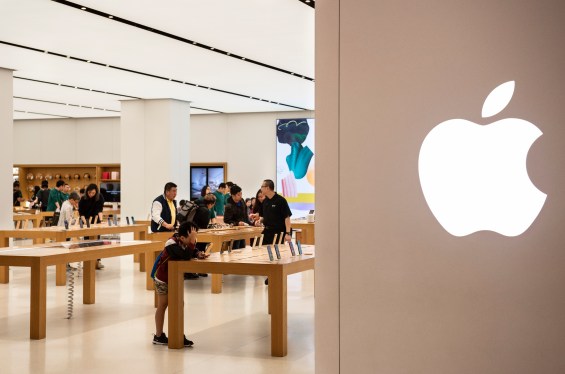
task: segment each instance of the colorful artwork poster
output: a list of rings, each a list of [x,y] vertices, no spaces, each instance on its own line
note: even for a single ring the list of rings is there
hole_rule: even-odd
[[[314,119],[301,118],[297,119],[279,119],[276,124],[277,152],[276,186],[277,192],[286,198],[292,211],[292,218],[299,218],[306,217],[310,210],[314,210],[315,184],[315,146]]]

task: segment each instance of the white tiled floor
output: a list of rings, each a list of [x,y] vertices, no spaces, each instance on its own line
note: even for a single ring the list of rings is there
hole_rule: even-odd
[[[188,338],[195,342],[195,347],[179,350],[170,350],[166,347],[151,344],[154,322],[153,293],[145,290],[145,277],[134,266],[131,256],[103,260],[106,269],[96,272],[96,305],[82,305],[82,278],[76,281],[73,319],[67,320],[67,287],[55,287],[54,268],[48,269],[47,310],[47,338],[39,341],[29,340],[29,268],[10,268],[10,284],[0,284],[0,373],[69,373],[74,371],[84,373],[189,373],[286,373],[314,373],[314,318],[313,271],[290,276],[288,280],[288,356],[283,358],[270,357],[270,318],[267,312],[267,287],[263,284],[264,278],[247,276],[225,276],[223,294],[216,295],[210,294],[210,277],[185,281],[185,326]]]

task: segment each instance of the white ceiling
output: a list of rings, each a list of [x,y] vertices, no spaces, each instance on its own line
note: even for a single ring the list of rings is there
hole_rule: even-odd
[[[75,2],[44,0],[0,0],[0,67],[14,69],[14,119],[119,116],[120,101],[135,98],[171,98],[190,101],[195,114],[220,112],[231,113],[314,109],[314,9],[297,0],[168,0],[159,2],[147,0],[79,0]],[[174,35],[172,37],[143,29],[144,27]],[[133,22],[141,26],[127,24],[119,20]],[[177,40],[173,37],[185,38],[190,42]],[[194,46],[191,41],[208,47]]]

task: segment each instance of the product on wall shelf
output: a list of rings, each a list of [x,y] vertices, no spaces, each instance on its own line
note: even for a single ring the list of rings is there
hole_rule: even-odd
[[[70,185],[71,190],[78,191],[83,188],[92,183],[96,184],[100,188],[104,178],[102,174],[107,173],[108,175],[106,182],[110,181],[119,190],[119,180],[111,180],[113,171],[119,179],[120,171],[120,164],[93,165],[83,164],[72,165],[68,164],[62,165],[35,165],[15,165],[14,168],[19,173],[15,176],[20,182],[20,187],[25,199],[32,198],[34,185],[40,186],[44,178],[48,183],[50,188],[55,187],[57,181],[63,180]]]

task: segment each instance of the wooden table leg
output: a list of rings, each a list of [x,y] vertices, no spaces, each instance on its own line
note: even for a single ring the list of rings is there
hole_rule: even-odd
[[[168,334],[169,332],[168,348],[175,349],[183,348],[184,326],[184,316],[183,312],[184,300],[184,277],[182,272],[178,270],[179,265],[178,261],[169,261],[168,270]]]
[[[56,286],[66,286],[66,264],[59,264],[57,265],[56,266]],[[61,232],[56,234],[55,241],[58,242],[64,242],[66,239],[66,234],[65,232]]]
[[[95,268],[96,260],[92,260],[88,261],[83,261],[83,304],[95,304],[95,276],[96,270]]]
[[[56,285],[59,286],[65,286],[66,284],[66,264],[59,264],[57,265],[56,266]]]
[[[140,272],[145,272],[146,270],[146,258],[145,253],[137,253],[139,254],[134,254],[134,262],[139,262],[140,266],[139,265]],[[145,231],[141,232],[134,232],[134,240],[145,240]]]
[[[146,289],[149,290],[153,290],[154,288],[153,278],[151,278],[151,270],[153,269],[149,269],[146,273]],[[158,254],[154,250],[150,250],[146,252],[144,257],[147,259],[147,262],[153,264]]]
[[[223,275],[221,274],[211,274],[211,291],[213,294],[217,294],[222,293],[222,283]]]
[[[9,267],[7,266],[0,266],[0,284],[5,284],[9,283]]]
[[[31,266],[31,281],[30,304],[30,339],[44,339],[46,335],[46,267],[39,260]]]
[[[277,357],[283,357],[287,355],[287,279],[281,268],[269,277],[269,303],[271,314],[271,355]]]
[[[9,283],[9,267],[7,266],[0,266],[0,283],[3,284]],[[0,246],[3,247],[8,247],[9,245],[9,238],[4,236],[0,236]]]

